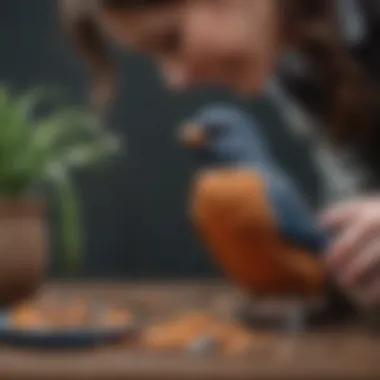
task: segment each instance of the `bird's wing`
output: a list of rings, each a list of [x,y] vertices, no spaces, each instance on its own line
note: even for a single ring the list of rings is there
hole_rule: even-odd
[[[314,257],[309,254],[310,250],[305,248],[311,244],[303,244],[301,239],[282,231],[288,229],[294,231],[289,224],[280,230],[277,215],[273,211],[275,205],[268,196],[268,188],[265,176],[260,171],[250,168],[228,168],[208,170],[197,177],[194,188],[191,192],[191,217],[197,229],[216,261],[238,284],[259,294],[264,293],[298,292],[302,288],[307,292],[312,292],[319,287],[322,272]],[[297,244],[284,244],[283,233],[294,240]]]
[[[312,252],[319,253],[325,251],[328,241],[327,237],[318,226],[315,216],[295,187],[288,177],[282,173],[278,172],[266,172],[268,189],[268,193],[278,225],[282,235],[287,239],[293,243]]]

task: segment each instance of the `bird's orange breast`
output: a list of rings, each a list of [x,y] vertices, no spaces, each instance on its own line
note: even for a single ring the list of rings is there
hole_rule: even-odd
[[[321,293],[323,288],[325,275],[324,267],[309,253],[298,247],[292,246],[281,237],[268,197],[266,185],[259,174],[248,170],[217,169],[208,171],[200,175],[196,179],[191,197],[191,216],[196,227],[216,261],[235,282],[244,288],[256,294],[275,295],[283,294],[294,295],[315,295]]]

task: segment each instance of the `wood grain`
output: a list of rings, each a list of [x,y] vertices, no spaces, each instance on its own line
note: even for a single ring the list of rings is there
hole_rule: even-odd
[[[0,348],[0,379],[15,380],[106,380],[137,379],[146,380],[191,379],[210,380],[223,379],[242,380],[249,379],[272,380],[282,379],[297,380],[341,379],[348,380],[371,380],[380,378],[380,347],[378,339],[372,338],[359,326],[352,326],[303,336],[278,336],[271,347],[258,347],[249,356],[235,357],[222,357],[217,355],[199,356],[178,353],[156,354],[133,349],[127,346],[103,348],[91,351],[69,352],[43,352],[16,350],[4,347]],[[47,295],[64,298],[81,297],[101,301],[113,302],[117,305],[129,305],[154,320],[163,319],[186,310],[203,309],[227,318],[228,313],[235,308],[240,296],[236,289],[224,283],[199,282],[195,280],[190,282],[179,281],[171,283],[139,283],[131,284],[113,283],[51,284],[42,289],[39,296],[43,297]]]

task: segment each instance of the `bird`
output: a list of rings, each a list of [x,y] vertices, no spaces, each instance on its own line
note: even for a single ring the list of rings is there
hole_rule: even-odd
[[[246,292],[260,299],[285,297],[311,300],[323,296],[328,291],[334,301],[342,295],[331,282],[323,257],[329,245],[329,235],[319,227],[315,213],[307,203],[295,184],[276,161],[265,138],[260,124],[254,117],[237,107],[224,104],[213,104],[202,108],[192,117],[184,122],[179,129],[179,138],[195,155],[201,166],[190,186],[189,214],[199,236],[216,262],[230,279]],[[294,314],[290,312],[289,323],[297,329],[305,329],[313,316],[302,301]],[[322,315],[335,314],[327,311],[327,307],[325,313],[319,313],[322,321]],[[340,306],[347,304],[345,299]],[[295,315],[298,322],[294,322]]]

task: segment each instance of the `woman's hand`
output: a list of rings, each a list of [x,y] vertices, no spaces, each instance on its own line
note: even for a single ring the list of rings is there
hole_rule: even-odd
[[[331,271],[344,290],[362,304],[369,306],[374,306],[380,304],[380,197],[372,197],[350,202],[335,206],[322,215],[322,223],[323,227],[336,233],[331,246],[326,257],[326,261]]]

